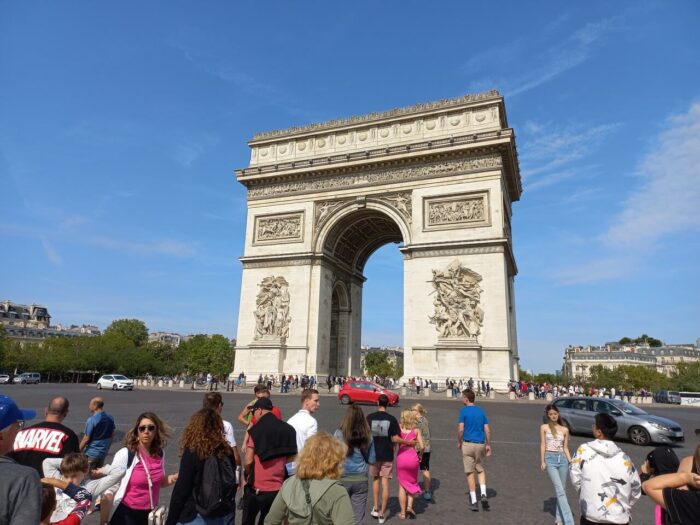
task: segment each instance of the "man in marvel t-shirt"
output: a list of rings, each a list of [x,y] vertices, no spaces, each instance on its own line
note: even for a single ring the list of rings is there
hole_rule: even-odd
[[[19,432],[15,438],[13,450],[9,455],[19,464],[35,468],[43,478],[42,464],[43,460],[49,458],[61,458],[72,452],[79,452],[79,442],[76,434],[69,428],[61,423],[68,414],[69,402],[65,397],[60,396],[52,399],[45,412],[45,421],[26,428]]]

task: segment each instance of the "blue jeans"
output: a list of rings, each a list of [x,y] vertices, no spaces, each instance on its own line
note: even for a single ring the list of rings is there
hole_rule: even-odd
[[[225,516],[219,517],[204,517],[199,514],[192,520],[185,523],[181,523],[180,525],[233,525],[235,516],[233,512]]]
[[[556,510],[556,522],[566,525],[574,525],[574,519],[566,495],[566,483],[568,472],[568,462],[564,453],[550,452],[545,452],[545,458],[546,470],[554,486],[557,501]]]

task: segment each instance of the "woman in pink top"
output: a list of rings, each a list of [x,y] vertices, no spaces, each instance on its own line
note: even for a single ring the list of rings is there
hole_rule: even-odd
[[[123,467],[126,472],[114,499],[114,509],[109,525],[147,525],[149,512],[158,505],[160,488],[175,483],[178,474],[166,475],[164,469],[164,458],[163,449],[169,436],[168,430],[164,422],[154,413],[146,412],[138,417],[134,426],[128,432],[126,438],[126,446],[116,453],[113,464]]]

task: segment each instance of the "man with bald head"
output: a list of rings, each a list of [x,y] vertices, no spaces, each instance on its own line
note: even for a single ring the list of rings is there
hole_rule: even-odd
[[[85,432],[80,444],[80,451],[88,458],[90,471],[104,466],[104,460],[108,453],[114,433],[115,425],[113,418],[104,411],[104,400],[100,397],[94,397],[89,403],[88,408],[92,415],[86,422]]]
[[[79,452],[79,441],[74,431],[61,423],[69,413],[69,402],[64,396],[59,396],[52,399],[45,411],[45,421],[36,424],[20,431],[15,438],[13,450],[10,455],[17,463],[34,468],[43,477],[42,463],[45,458],[61,458],[72,452]]]

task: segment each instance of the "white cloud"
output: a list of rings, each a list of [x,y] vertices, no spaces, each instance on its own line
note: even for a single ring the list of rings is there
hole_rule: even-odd
[[[192,138],[181,141],[176,145],[173,157],[176,162],[185,168],[189,168],[209,149],[216,146],[219,142],[218,138],[208,135],[197,138]]]
[[[608,137],[621,127],[621,123],[610,123],[595,125],[576,124],[563,127],[552,122],[544,123],[528,122],[524,127],[524,132],[521,138],[521,153],[520,157],[521,169],[526,192],[547,187],[575,177],[590,177],[598,169],[596,165],[582,161],[591,155],[603,142]]]
[[[666,235],[681,232],[700,230],[700,215],[698,211],[700,199],[700,102],[695,102],[686,113],[669,118],[668,128],[659,135],[655,148],[646,155],[637,172],[642,185],[628,197],[622,209],[602,238],[607,245],[615,248],[648,247]]]
[[[44,236],[40,236],[39,239],[41,243],[45,253],[50,262],[56,265],[61,264],[63,260],[59,253],[56,250],[51,242]]]

